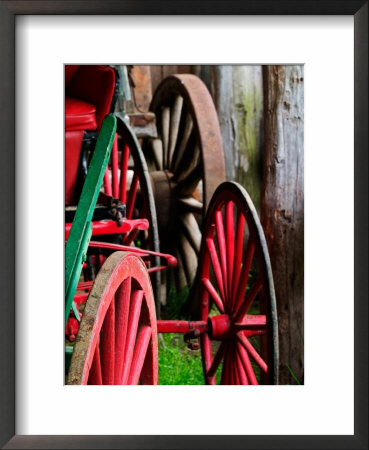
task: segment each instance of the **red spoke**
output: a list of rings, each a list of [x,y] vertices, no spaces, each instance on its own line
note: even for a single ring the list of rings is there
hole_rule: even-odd
[[[241,385],[237,369],[235,354],[236,352],[232,345],[231,350],[231,357],[230,355],[231,361],[231,384],[234,385]]]
[[[207,239],[206,240],[208,249],[212,263],[217,283],[222,297],[225,298],[224,291],[223,281],[221,271],[219,260],[217,255],[213,238],[209,238]]]
[[[207,374],[212,364],[212,350],[211,341],[207,333],[203,333],[201,336],[201,340],[202,352],[204,359],[204,364],[205,366],[204,371],[206,375],[205,376],[207,384],[211,385],[215,385],[216,383],[215,377],[209,377]]]
[[[219,311],[223,314],[224,312],[224,308],[222,300],[219,296],[209,279],[203,277],[202,281],[205,287],[212,298]]]
[[[226,226],[227,248],[227,259],[228,281],[228,295],[231,308],[232,306],[232,288],[233,268],[235,249],[234,244],[235,246],[234,228],[233,201],[229,201],[226,205]]]
[[[89,374],[88,380],[88,384],[91,385],[102,385],[102,380],[101,365],[99,347],[99,342],[97,342],[91,367]]]
[[[249,274],[254,253],[255,247],[254,243],[250,238],[247,247],[246,252],[240,277],[236,296],[233,311],[238,311],[243,301],[246,288],[248,281]]]
[[[114,385],[114,375],[115,353],[115,303],[114,298],[111,301],[106,313],[106,315],[102,327],[100,337],[100,347],[102,370],[103,385]]]
[[[237,312],[236,311],[236,316],[235,320],[236,322],[240,321],[243,317],[248,311],[259,292],[261,291],[262,287],[262,282],[260,278],[256,280],[256,281],[246,296],[243,303],[240,306]]]
[[[126,278],[123,282],[115,294],[116,302],[116,319],[115,327],[116,331],[115,338],[115,377],[114,384],[118,385],[121,384],[122,379],[125,348],[129,316],[129,308],[130,304],[129,300],[131,295],[131,278]]]
[[[239,211],[237,220],[236,231],[236,235],[235,254],[233,270],[232,287],[232,300],[233,306],[235,302],[235,298],[237,291],[241,269],[242,262],[243,246],[244,232],[245,218],[241,211]]]
[[[244,366],[242,362],[240,353],[239,349],[239,345],[237,344],[235,353],[235,357],[238,374],[241,386],[242,385],[249,385],[249,381],[246,374]]]
[[[234,323],[234,327],[236,331],[246,330],[261,331],[265,331],[265,328],[267,324],[267,316],[265,315],[247,315],[243,317],[241,321],[237,322]]]
[[[118,149],[117,134],[115,134],[115,138],[114,138],[111,156],[112,160],[112,178],[113,192],[113,196],[114,198],[118,198],[119,192],[119,179],[118,164],[119,166],[118,158],[119,160],[118,153]]]
[[[242,333],[243,332],[239,332],[238,334],[237,332],[237,336],[244,348],[250,355],[263,372],[267,373],[268,367],[264,360],[261,357],[257,352],[249,341]]]
[[[111,196],[112,196],[112,190],[111,183],[109,166],[107,166],[104,176],[104,188],[106,195]]]
[[[138,383],[139,379],[145,359],[149,345],[151,337],[151,330],[150,326],[141,326],[138,332],[136,343],[134,350],[130,371],[127,383],[129,385],[135,385]]]
[[[239,354],[248,379],[251,385],[258,385],[258,381],[257,380],[250,360],[247,352],[241,344],[239,344],[237,348],[238,348]]]
[[[222,371],[221,380],[221,384],[224,385],[230,384],[230,369],[229,364],[230,366],[229,344],[226,345],[226,346],[223,364]]]
[[[129,315],[128,329],[126,343],[124,360],[123,367],[122,384],[127,384],[127,381],[132,361],[137,332],[143,297],[143,290],[137,290],[132,293],[131,299],[131,303]]]
[[[225,350],[225,346],[224,342],[222,342],[219,347],[212,363],[211,366],[207,372],[207,377],[213,377],[215,374],[223,358]]]
[[[125,204],[126,202],[127,179],[128,169],[129,152],[129,148],[127,144],[124,144],[124,149],[122,153],[121,174],[120,187],[119,198],[121,202]]]
[[[138,234],[140,230],[137,228],[128,233],[124,236],[123,242],[124,243],[122,244],[127,246],[131,244],[134,240]]]
[[[227,272],[227,253],[225,240],[225,236],[223,222],[222,210],[218,209],[215,213],[216,224],[217,234],[217,238],[220,255],[221,266],[223,278],[224,289],[225,297],[226,302],[228,298],[227,291],[228,293]]]
[[[127,202],[127,208],[126,215],[127,219],[131,219],[135,201],[137,192],[139,179],[138,177],[138,173],[136,172],[135,171],[130,188],[128,201]]]

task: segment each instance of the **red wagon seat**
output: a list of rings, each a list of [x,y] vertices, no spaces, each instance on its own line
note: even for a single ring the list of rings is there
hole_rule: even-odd
[[[65,131],[90,130],[94,130],[97,128],[96,115],[96,107],[91,104],[79,99],[70,97],[66,97],[65,102]]]

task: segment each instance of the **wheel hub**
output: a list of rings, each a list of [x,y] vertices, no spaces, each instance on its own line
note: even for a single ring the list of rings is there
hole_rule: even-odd
[[[226,340],[232,337],[234,333],[233,332],[233,325],[231,320],[228,314],[222,314],[217,316],[211,317],[208,319],[209,331],[210,338],[214,340]]]

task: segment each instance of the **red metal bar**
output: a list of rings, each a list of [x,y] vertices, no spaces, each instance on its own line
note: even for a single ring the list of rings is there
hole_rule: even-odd
[[[117,222],[113,220],[109,220],[97,221],[92,222],[93,229],[92,230],[92,236],[102,235],[109,234],[121,234],[125,233],[130,232],[136,229],[141,230],[147,230],[149,227],[149,223],[147,219],[136,219],[132,220],[128,219],[124,219],[121,226],[118,226]],[[72,224],[68,223],[65,226],[65,239],[67,240],[69,235]]]
[[[94,283],[94,281],[88,281],[84,282],[78,283],[76,291],[82,290],[91,290],[92,287]]]
[[[255,245],[253,241],[249,240],[247,247],[242,269],[240,277],[236,296],[233,310],[234,312],[239,310],[243,300],[247,284],[252,261],[255,249]]]
[[[213,300],[219,311],[223,314],[224,312],[224,306],[222,301],[215,289],[213,285],[211,283],[209,279],[203,277],[202,282],[203,284],[211,296]]]
[[[137,338],[132,360],[132,363],[127,383],[129,385],[137,385],[145,359],[151,337],[151,330],[150,326],[144,325],[146,326],[141,326],[138,332]]]
[[[177,261],[175,257],[171,255],[142,249],[136,247],[126,246],[118,244],[106,243],[94,241],[90,241],[89,247],[98,248],[102,248],[114,250],[119,250],[134,253],[140,255],[141,257],[150,256],[159,256],[167,261],[169,267],[174,267],[177,265]]]
[[[132,362],[133,354],[136,340],[138,324],[141,311],[141,307],[144,294],[142,290],[137,290],[132,293],[131,299],[131,303],[129,315],[128,328],[126,343],[125,353],[123,367],[122,384],[127,384],[129,374]]]
[[[236,231],[236,235],[235,254],[233,270],[232,285],[232,305],[236,304],[235,303],[235,298],[237,291],[241,269],[243,249],[244,229],[245,222],[245,218],[241,211],[239,211],[237,220]]]
[[[127,203],[126,218],[131,219],[135,201],[138,187],[139,180],[137,171],[136,173],[135,171],[133,178],[130,188],[129,194],[129,198],[128,198]]]
[[[200,333],[204,333],[207,329],[207,322],[203,321],[199,321],[163,320],[157,320],[157,333],[175,333],[186,334],[191,331],[196,330],[200,331]]]
[[[116,309],[116,320],[115,327],[116,331],[115,336],[115,350],[116,348],[115,357],[115,384],[121,384],[122,379],[125,348],[127,333],[129,316],[129,312],[131,292],[131,278],[126,278],[115,293]]]
[[[114,375],[115,353],[115,303],[113,298],[107,310],[105,318],[102,327],[100,335],[100,355],[102,367],[102,377],[104,385],[114,385]]]
[[[268,367],[264,360],[261,357],[257,352],[249,341],[243,334],[244,333],[240,332],[236,335],[243,347],[247,352],[253,359],[263,372],[267,373]]]
[[[217,238],[220,255],[220,259],[223,279],[224,290],[225,298],[225,303],[228,299],[228,290],[227,267],[227,253],[226,249],[225,236],[223,222],[222,210],[218,209],[215,213],[216,224],[217,234]]]
[[[113,194],[114,198],[118,198],[119,192],[119,176],[118,167],[119,163],[118,158],[118,147],[117,134],[115,134],[113,144],[111,157],[112,159],[112,176]]]
[[[233,268],[235,251],[234,222],[233,201],[229,200],[226,205],[226,225],[227,251],[227,255],[228,287],[227,285],[228,293],[228,301],[230,305],[230,309],[232,309],[232,290]]]
[[[120,188],[120,195],[119,197],[122,203],[126,204],[127,179],[128,168],[129,152],[129,148],[127,144],[125,142],[122,157],[121,173]]]
[[[266,315],[248,315],[244,317],[242,321],[234,323],[234,327],[237,331],[246,330],[252,330],[259,329],[259,331],[266,331],[264,330],[267,324],[267,319]]]
[[[207,238],[206,240],[208,249],[212,263],[219,290],[220,290],[221,295],[225,300],[225,292],[223,282],[221,269],[218,257],[216,251],[214,242],[213,238]]]

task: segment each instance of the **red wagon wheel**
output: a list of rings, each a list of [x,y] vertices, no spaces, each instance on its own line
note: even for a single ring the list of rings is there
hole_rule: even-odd
[[[205,235],[202,244],[197,280],[199,284],[201,320],[208,321],[209,331],[201,335],[201,345],[205,380],[207,384],[216,384],[217,374],[221,384],[278,384],[278,335],[275,297],[272,274],[265,237],[255,209],[246,191],[236,183],[226,182],[217,189],[208,210],[204,231]]]
[[[160,240],[163,251],[177,256],[178,265],[175,271],[175,280],[178,291],[186,285],[191,285],[196,271],[201,240],[201,223],[212,195],[218,185],[225,180],[225,166],[221,135],[216,111],[210,95],[204,83],[196,76],[190,74],[169,76],[161,83],[154,94],[150,110],[155,112],[159,138],[145,142],[144,150],[151,176],[158,218]]]
[[[77,385],[91,384],[96,385],[131,384],[158,384],[157,330],[154,301],[149,276],[142,260],[136,255],[123,252],[116,252],[107,259],[98,274],[87,301],[77,336],[68,375],[68,384]]]
[[[105,193],[119,199],[122,203],[126,205],[126,215],[127,219],[138,219],[143,218],[149,220],[149,226],[148,230],[140,231],[136,229],[120,237],[122,245],[134,245],[144,249],[159,252],[160,248],[157,218],[154,199],[148,170],[144,156],[136,137],[131,128],[121,119],[117,116],[117,138],[113,146],[112,153],[104,178],[103,189]],[[158,316],[160,312],[160,272],[154,272],[151,276],[155,297]],[[158,266],[160,262],[158,257],[152,255],[151,260],[151,266]]]

